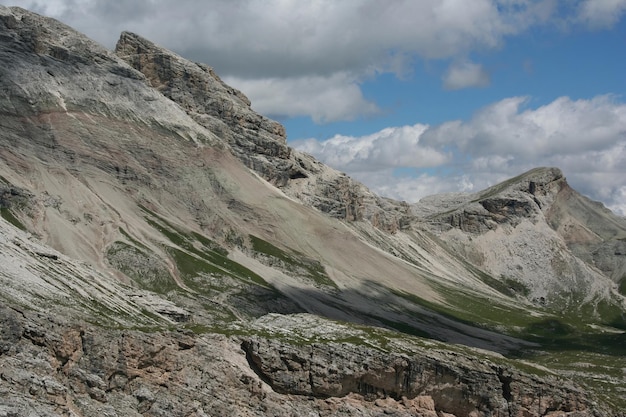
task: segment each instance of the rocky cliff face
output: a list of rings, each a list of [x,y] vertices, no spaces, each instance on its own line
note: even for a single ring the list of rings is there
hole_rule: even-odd
[[[291,157],[291,150],[286,143],[286,134],[283,126],[252,111],[250,101],[239,91],[224,84],[211,68],[203,64],[192,63],[132,33],[123,32],[117,44],[116,54],[145,75],[152,86],[183,108],[199,123],[230,144],[238,157],[248,166],[259,172],[269,181],[277,185],[284,185],[290,178],[305,175],[302,170]]]
[[[624,269],[625,257],[605,256],[608,252],[619,253],[626,234],[626,221],[612,214],[598,203],[593,203],[570,188],[560,170],[555,168],[539,168],[479,193],[460,196],[451,204],[436,197],[425,199],[414,207],[414,212],[425,214],[427,228],[451,245],[475,265],[506,281],[514,288],[518,282],[517,291],[535,302],[542,303],[561,300],[568,292],[572,298],[579,301],[606,297],[612,286],[610,280],[620,282]],[[604,275],[601,270],[612,272]],[[498,246],[497,252],[491,249]]]
[[[460,416],[513,415],[545,415],[550,411],[560,411],[563,415],[586,414],[591,406],[583,399],[580,391],[572,385],[532,378],[517,371],[460,355],[425,350],[409,354],[385,353],[348,344],[325,344],[298,348],[273,340],[255,338],[244,340],[242,346],[254,370],[278,392],[318,397],[341,397],[355,393],[371,400],[388,398],[397,401],[410,410],[414,404],[432,404],[429,410]]]
[[[247,166],[291,196],[336,218],[352,221],[371,220],[375,227],[394,232],[400,228],[408,214],[408,206],[379,198],[358,182],[314,160],[311,156],[289,148],[286,143],[286,135],[283,126],[252,111],[250,101],[242,93],[223,83],[210,67],[204,64],[193,63],[135,34],[126,32],[121,35],[116,47],[116,54],[145,75],[154,87],[183,108],[201,125],[215,133],[229,144],[234,154]]]
[[[434,197],[416,206],[377,197],[356,181],[287,146],[283,127],[253,112],[245,95],[224,84],[207,65],[192,63],[131,33],[123,33],[114,53],[60,23],[19,8],[0,8],[0,415],[291,415],[556,416],[616,415],[625,394],[623,299],[617,289],[623,265],[621,221],[572,191],[557,170],[537,170],[473,196]]]
[[[599,415],[577,387],[555,380],[540,380],[512,369],[462,355],[404,345],[411,353],[384,353],[370,347],[331,342],[300,346],[256,336],[235,338],[217,334],[197,335],[189,331],[149,333],[133,330],[101,330],[92,326],[14,308],[2,307],[2,332],[0,338],[0,394],[0,413],[7,416],[46,415],[200,416],[209,415],[313,415],[373,416],[384,415],[433,417],[438,416],[586,416]]]

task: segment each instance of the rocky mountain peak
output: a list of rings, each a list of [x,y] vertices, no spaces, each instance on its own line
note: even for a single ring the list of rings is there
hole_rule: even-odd
[[[136,34],[123,31],[116,45],[115,53],[146,76],[152,86],[189,112],[198,115],[211,116],[226,122],[240,133],[247,133],[251,130],[267,139],[272,139],[284,145],[286,140],[285,130],[283,126],[256,113],[250,107],[250,100],[241,92],[225,84],[208,65],[191,62],[164,48]]]
[[[564,175],[561,169],[557,167],[538,167],[530,170],[524,173],[517,177],[512,178],[510,181],[513,182],[517,181],[521,182],[525,181],[537,183],[542,184],[547,184],[562,179],[564,179]]]
[[[182,108],[192,118],[199,124],[213,133],[229,145],[235,155],[249,167],[259,172],[269,181],[277,185],[285,183],[289,177],[290,166],[294,163],[290,160],[291,150],[287,145],[285,129],[281,124],[260,115],[252,110],[249,99],[241,92],[225,84],[208,65],[189,61],[170,51],[134,33],[123,32],[114,50],[118,56],[145,76],[153,87]]]
[[[548,168],[542,167],[533,169],[518,176],[502,182],[479,193],[475,196],[475,200],[485,209],[493,215],[493,219],[497,222],[505,221],[516,223],[516,217],[535,216],[550,209],[557,195],[564,189],[570,189],[562,172],[559,168]]]
[[[488,196],[495,192],[505,195],[509,192],[519,192],[530,195],[538,206],[543,209],[548,207],[552,202],[555,195],[563,188],[569,186],[562,172],[559,168],[550,167],[548,168],[536,168],[495,186],[484,191],[483,194]]]
[[[10,40],[20,50],[24,52],[32,52],[42,55],[47,55],[60,60],[78,63],[98,62],[115,60],[113,53],[94,41],[70,27],[56,20],[39,15],[19,7],[8,7],[0,5],[0,22],[7,29],[3,31],[4,40]]]
[[[291,149],[286,142],[286,134],[283,126],[254,112],[247,97],[242,93],[224,83],[208,65],[192,62],[133,33],[123,32],[117,44],[115,51],[118,56],[146,76],[152,86],[184,109],[195,121],[215,134],[227,143],[235,156],[269,182],[279,187],[288,195],[337,218],[350,221],[368,221],[376,227],[389,232],[394,232],[407,225],[408,207],[402,203],[381,199],[357,181],[320,163],[309,155]]]
[[[484,233],[500,224],[518,224],[522,217],[535,217],[548,210],[561,190],[570,189],[562,172],[559,168],[535,168],[525,173],[497,184],[482,191],[473,194],[463,193],[429,196],[413,206],[413,212],[419,216],[424,217],[434,224],[448,224],[454,227],[459,227],[465,231],[476,233]]]

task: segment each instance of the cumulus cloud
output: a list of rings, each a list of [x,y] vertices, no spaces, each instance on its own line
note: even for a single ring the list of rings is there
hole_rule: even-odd
[[[106,0],[63,0],[37,1],[19,0],[13,2],[43,13],[59,18],[109,46],[114,44],[121,29],[135,30],[151,39],[208,63],[233,76],[247,77],[251,75],[265,77],[310,74],[329,74],[337,71],[354,70],[359,71],[369,66],[386,67],[391,51],[414,53],[425,58],[445,58],[478,46],[492,47],[499,44],[504,36],[522,29],[523,23],[513,21],[512,16],[530,7],[500,8],[492,0],[474,0],[471,4],[458,0],[436,0],[383,2],[372,0],[356,2],[327,0],[308,1],[290,0],[249,0],[233,2],[197,0],[188,0],[175,3],[165,0],[121,0],[113,2]]]
[[[371,172],[361,172],[354,174],[354,178],[367,185],[381,195],[402,201],[412,202],[416,202],[425,196],[436,194],[458,192],[467,192],[478,191],[468,176],[463,174],[446,176],[446,177],[433,174],[423,173],[417,176],[397,174],[392,168],[379,171]]]
[[[451,121],[435,126],[418,125],[384,129],[371,135],[356,137],[337,136],[325,141],[307,140],[296,142],[295,146],[316,156],[330,165],[356,176],[377,191],[392,197],[413,201],[427,195],[442,191],[479,190],[538,166],[555,166],[561,168],[574,188],[596,200],[602,201],[617,212],[626,216],[626,105],[611,96],[599,96],[588,100],[561,97],[548,104],[534,108],[530,107],[531,99],[527,97],[514,97],[505,99],[481,109],[469,121]],[[415,175],[393,175],[402,168],[413,168]]]
[[[111,48],[122,30],[134,31],[193,60],[211,64],[226,81],[245,91],[258,111],[273,116],[309,116],[319,123],[348,120],[379,112],[378,105],[361,94],[361,82],[384,73],[407,74],[416,61],[441,60],[453,62],[442,77],[444,88],[453,89],[487,86],[491,80],[482,64],[464,59],[474,52],[500,48],[508,38],[543,25],[600,29],[612,27],[626,12],[626,0],[420,0],[379,1],[293,0],[186,0],[173,3],[165,0],[11,0],[13,4],[55,17]],[[536,166],[560,166],[576,188],[626,215],[625,105],[609,95],[586,100],[573,100],[564,96],[537,108],[530,97],[511,97],[487,106],[466,121],[451,121],[436,126],[416,125],[388,128],[364,137],[335,136],[325,141],[307,139],[292,144],[351,174],[387,195],[412,201],[424,195],[443,191],[477,190]]]
[[[468,61],[464,61],[460,62],[457,62],[451,65],[443,78],[444,89],[455,90],[473,87],[484,87],[489,85],[490,81],[490,77],[487,71],[479,64]]]
[[[286,117],[309,116],[317,123],[324,123],[345,120],[353,120],[360,116],[376,114],[380,111],[376,104],[365,99],[356,81],[348,73],[336,73],[327,77],[323,76],[312,76],[281,78],[247,79],[232,77],[223,77],[224,81],[231,85],[235,86],[253,98],[252,105],[255,110],[263,114],[273,117]]]
[[[619,20],[626,10],[626,0],[586,0],[579,4],[578,19],[585,24],[595,29],[611,27]]]
[[[518,160],[532,161],[558,155],[562,158],[596,150],[607,149],[624,139],[626,128],[626,105],[618,102],[611,96],[604,95],[588,100],[573,100],[567,97],[561,97],[546,105],[534,109],[526,108],[529,103],[528,97],[515,97],[504,99],[477,112],[469,122],[463,123],[456,121],[445,123],[426,132],[422,142],[431,146],[439,146],[452,145],[472,157],[481,157],[487,155],[515,155]]]
[[[296,148],[316,156],[330,165],[350,173],[379,171],[401,167],[409,167],[418,168],[442,165],[450,160],[450,156],[442,151],[420,144],[420,138],[428,126],[420,124],[411,126],[395,127],[387,128],[373,134],[360,137],[336,135],[326,141],[320,141],[313,139],[300,140],[290,143]]]

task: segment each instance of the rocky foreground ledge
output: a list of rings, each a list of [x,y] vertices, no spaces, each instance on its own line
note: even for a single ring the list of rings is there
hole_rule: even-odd
[[[381,415],[442,417],[481,416],[609,416],[588,400],[583,392],[571,384],[549,376],[540,379],[486,359],[477,359],[458,352],[422,348],[406,340],[399,342],[405,349],[404,353],[388,352],[379,346],[333,341],[306,343],[252,334],[237,336],[211,333],[197,334],[188,330],[150,332],[146,331],[102,329],[87,324],[67,323],[60,319],[2,306],[0,346],[0,416],[44,415],[49,416],[196,416],[219,415],[223,416],[308,415],[376,416]],[[327,334],[347,334],[349,327],[300,314],[293,321],[313,321]],[[277,315],[269,321],[286,321]]]
[[[340,397],[356,394],[367,400],[380,404],[381,400],[405,408],[407,412],[432,404],[426,411],[437,411],[457,416],[480,416],[497,415],[544,416],[553,411],[566,415],[592,415],[589,404],[581,391],[572,385],[554,380],[542,380],[499,365],[448,352],[427,351],[402,354],[381,352],[371,348],[347,343],[334,343],[297,347],[274,340],[259,338],[251,338],[243,341],[242,345],[253,370],[277,392],[310,396],[319,398]]]

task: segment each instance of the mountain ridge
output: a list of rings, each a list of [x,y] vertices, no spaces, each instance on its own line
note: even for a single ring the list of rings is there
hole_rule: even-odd
[[[418,207],[378,197],[358,182],[287,146],[283,127],[253,112],[245,95],[223,84],[208,66],[190,62],[134,34],[123,32],[114,54],[62,24],[18,8],[0,7],[0,115],[0,187],[2,266],[3,348],[0,360],[11,371],[0,379],[0,389],[11,399],[0,411],[20,415],[20,404],[58,416],[70,410],[79,415],[92,415],[99,406],[128,415],[162,415],[166,409],[183,416],[217,407],[224,414],[287,414],[303,407],[319,415],[394,412],[398,415],[488,415],[494,413],[545,415],[552,411],[572,415],[611,415],[626,385],[618,364],[623,355],[624,297],[618,293],[623,256],[619,255],[622,221],[607,212],[594,223],[593,205],[571,190],[557,170],[539,170],[487,190],[472,201],[456,201],[437,216],[422,217]],[[318,384],[336,387],[305,407],[306,390],[288,388],[290,379],[306,381],[313,394]],[[566,241],[563,224],[595,233],[593,257],[586,242]],[[438,359],[427,365],[401,365],[397,355],[425,355],[429,348]],[[561,390],[552,378],[578,378],[601,386]],[[551,362],[563,349],[569,343],[577,358],[563,368]],[[407,386],[390,394],[389,378],[407,375]],[[359,368],[359,355],[370,355],[374,372]],[[233,366],[234,372],[202,361],[203,356]],[[517,253],[521,237],[538,254]],[[103,346],[118,346],[103,361],[97,358]],[[338,366],[346,385],[336,386],[333,366]],[[229,403],[219,396],[227,388],[238,394]],[[215,377],[215,386],[206,378],[184,377],[204,372]],[[338,351],[339,366],[327,362],[331,351]],[[424,386],[416,379],[414,367],[423,367]],[[189,394],[188,385],[201,390],[205,399]],[[21,369],[28,356],[44,358]],[[485,358],[491,365],[481,369],[475,358]],[[593,371],[575,364],[591,360]],[[509,272],[502,259],[516,261]],[[531,376],[549,368],[549,377]],[[286,362],[287,369],[269,365]],[[164,356],[150,346],[161,346]]]
[[[503,274],[517,279],[523,275],[542,275],[535,267],[531,273],[522,270],[530,267],[523,259],[527,253],[523,251],[503,262],[501,258],[490,262],[515,264],[520,273],[510,270],[496,270],[485,258],[488,249],[481,248],[479,244],[470,242],[472,236],[479,240],[488,233],[495,235],[500,232],[500,242],[510,254],[521,245],[531,245],[528,234],[533,234],[531,239],[537,241],[550,241],[559,247],[558,253],[566,253],[561,249],[565,244],[576,256],[570,260],[561,260],[561,267],[568,269],[568,275],[578,276],[597,273],[606,262],[599,253],[599,248],[620,248],[626,232],[626,222],[613,214],[600,203],[594,202],[574,191],[568,184],[562,172],[557,168],[536,168],[478,193],[459,196],[452,203],[442,200],[446,206],[443,212],[426,216],[430,229],[441,235],[454,235],[458,229],[466,233],[462,244],[456,243],[457,250],[468,252],[468,257],[476,259],[475,264],[480,267],[487,265],[487,269],[495,275]],[[415,212],[431,212],[435,209],[429,207],[437,204],[436,197],[430,197],[412,207]],[[624,270],[623,262],[614,260],[609,278],[618,285]],[[537,300],[547,298],[549,289],[532,296]],[[535,231],[537,224],[546,224],[550,227]],[[542,269],[552,262],[543,262],[536,266]],[[525,282],[536,290],[538,282]],[[526,227],[527,234],[519,234],[520,227]],[[549,282],[549,277],[543,274],[542,284]],[[593,292],[589,285],[580,283],[587,291]],[[549,274],[556,277],[563,275],[550,270]],[[550,248],[542,248],[539,252],[549,253]],[[589,272],[578,271],[581,267]]]

